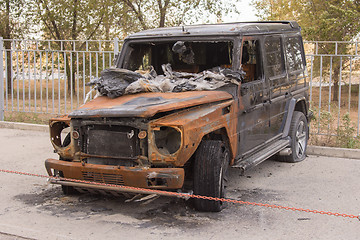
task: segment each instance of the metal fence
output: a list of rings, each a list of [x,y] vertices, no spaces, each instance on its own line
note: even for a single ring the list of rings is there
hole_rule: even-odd
[[[306,55],[308,75],[310,84],[310,90],[309,88],[311,108],[315,115],[315,120],[312,126],[312,133],[318,135],[336,136],[343,134],[351,135],[354,137],[359,137],[360,119],[360,84],[359,86],[360,78],[360,42],[354,42],[344,41],[340,42],[332,41],[308,41],[304,43]]]
[[[0,106],[2,111],[1,120],[3,120],[4,112],[47,113],[58,114],[65,114],[80,106],[91,88],[84,85],[93,78],[98,77],[101,70],[110,67],[117,53],[122,42],[117,38],[109,41],[103,40],[99,41],[47,40],[23,40],[17,39],[7,40],[0,39],[0,50],[3,57],[0,60],[0,69],[4,69],[0,74],[2,92],[3,92]]]
[[[115,56],[119,51],[122,41],[117,38],[113,40],[81,41],[65,40],[61,41],[53,40],[38,40],[4,39],[0,38],[0,90],[4,94],[0,94],[0,120],[4,120],[4,112],[47,114],[65,114],[71,112],[82,104],[90,90],[85,84],[93,78],[97,78],[102,70],[111,66]],[[359,83],[360,75],[360,54],[358,53],[360,42],[305,42],[306,61],[310,85],[310,91],[311,109],[315,112],[316,120],[312,127],[312,133],[318,135],[337,135],[342,126],[353,128],[353,136],[359,136],[360,103],[360,87]],[[344,116],[348,116],[351,124],[344,125]]]

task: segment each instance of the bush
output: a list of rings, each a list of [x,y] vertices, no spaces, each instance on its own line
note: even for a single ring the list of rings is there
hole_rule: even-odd
[[[336,142],[339,147],[348,148],[358,148],[360,145],[360,141],[359,137],[354,137],[356,133],[356,129],[354,125],[351,121],[349,113],[347,113],[343,115],[342,120],[340,125],[337,129],[337,133]]]
[[[321,146],[337,147],[346,148],[360,148],[360,136],[356,137],[356,129],[355,124],[351,121],[349,113],[345,113],[341,118],[339,122],[339,126],[337,126],[337,118],[335,119],[334,115],[337,115],[338,113],[326,111],[320,111],[320,115],[318,108],[314,108],[309,111],[313,111],[314,117],[311,121],[310,131],[311,130],[310,144]]]

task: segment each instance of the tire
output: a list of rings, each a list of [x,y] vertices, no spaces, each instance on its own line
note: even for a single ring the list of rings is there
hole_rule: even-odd
[[[228,148],[222,141],[214,140],[205,140],[207,141],[202,141],[195,155],[194,172],[194,194],[219,198],[224,198],[228,179],[227,172],[229,164],[230,156]],[[225,203],[220,201],[207,200],[195,198],[194,201],[194,206],[196,210],[210,212],[219,212],[225,207]]]
[[[75,188],[71,186],[61,185],[64,195],[76,195],[80,193],[75,189]],[[66,135],[62,144],[63,147],[68,146],[71,142],[71,140],[70,133]],[[64,177],[64,176],[62,171],[59,172],[60,177]],[[66,161],[66,159],[64,159],[61,157],[59,157],[59,160],[63,160]]]
[[[62,190],[64,195],[68,195],[69,196],[73,195],[77,195],[79,194],[79,190],[78,192],[74,187],[65,185],[61,185]],[[63,172],[61,171],[59,171],[59,175],[60,177],[64,177]]]
[[[293,163],[303,161],[306,157],[306,151],[308,139],[308,131],[309,131],[307,119],[303,113],[298,111],[294,111],[290,127],[289,135],[291,139],[290,146],[291,150],[291,154],[287,156],[279,156],[280,161]]]
[[[71,186],[61,185],[62,189],[64,195],[70,196],[74,195],[78,195],[79,193],[75,188]]]

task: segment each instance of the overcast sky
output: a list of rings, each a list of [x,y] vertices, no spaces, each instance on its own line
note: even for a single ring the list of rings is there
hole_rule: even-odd
[[[255,17],[255,12],[256,12],[253,6],[250,5],[250,4],[252,0],[241,0],[241,2],[237,4],[237,8],[240,12],[240,15],[236,14],[229,15],[224,17],[224,22],[239,22],[252,21],[256,21],[258,20],[256,16]]]

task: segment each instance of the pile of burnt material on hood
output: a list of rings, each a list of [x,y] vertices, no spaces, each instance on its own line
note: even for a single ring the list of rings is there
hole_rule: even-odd
[[[99,91],[100,95],[107,96],[111,98],[115,98],[123,95],[144,92],[178,92],[189,91],[214,90],[229,84],[239,84],[246,73],[242,71],[235,71],[230,69],[218,67],[198,73],[189,73],[172,71],[170,64],[165,64],[161,66],[165,75],[158,75],[153,68],[145,74],[141,74],[130,70],[115,68],[104,69],[101,73],[101,77],[93,80],[86,85],[94,86]]]

